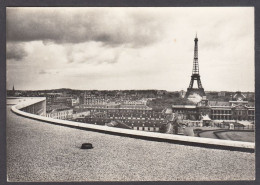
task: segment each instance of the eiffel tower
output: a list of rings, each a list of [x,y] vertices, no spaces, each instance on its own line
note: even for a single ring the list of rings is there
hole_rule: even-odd
[[[187,88],[187,92],[185,96],[187,99],[190,95],[194,94],[197,94],[201,96],[201,97],[206,95],[205,94],[200,78],[199,71],[198,54],[198,42],[197,33],[196,36],[194,40],[195,44],[194,49],[194,54],[193,67],[191,79],[189,87]],[[195,81],[197,81],[198,88],[193,88],[194,82]]]

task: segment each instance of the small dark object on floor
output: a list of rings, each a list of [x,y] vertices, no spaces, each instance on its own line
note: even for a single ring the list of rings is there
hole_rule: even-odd
[[[92,149],[93,147],[91,143],[84,143],[81,145],[81,149]]]

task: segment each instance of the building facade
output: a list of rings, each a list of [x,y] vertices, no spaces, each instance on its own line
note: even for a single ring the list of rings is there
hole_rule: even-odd
[[[235,94],[229,102],[215,101],[208,101],[204,96],[201,102],[197,103],[197,105],[173,105],[172,108],[172,112],[174,112],[182,114],[184,119],[197,120],[199,120],[203,118],[201,117],[207,115],[213,120],[236,120],[243,121],[241,120],[254,121],[255,119],[255,110],[254,103],[246,101],[246,96],[245,96],[240,92],[236,92]]]
[[[65,120],[72,119],[73,117],[73,109],[72,109],[69,107],[61,105],[56,105],[52,106],[49,106],[46,111],[46,117],[48,117],[56,119],[61,119]]]
[[[154,126],[158,127],[164,123],[165,121],[165,114],[162,112],[158,112],[153,110],[149,107],[144,105],[121,105],[116,104],[112,105],[87,105],[90,107],[85,106],[84,108],[88,108],[89,112],[90,110],[90,115],[85,117],[86,118],[79,120],[80,119],[76,120],[82,122],[95,124],[104,125],[114,120],[116,120],[120,121],[125,124],[132,127],[140,126],[150,127],[154,127]]]

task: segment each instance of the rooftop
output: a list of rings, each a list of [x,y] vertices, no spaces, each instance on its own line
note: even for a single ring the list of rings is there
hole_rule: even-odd
[[[196,105],[172,105],[173,108],[188,108],[192,109],[196,108]]]
[[[47,108],[46,112],[51,112],[56,110],[57,111],[67,110],[71,109],[71,108],[61,104],[62,105],[55,105],[47,106]]]
[[[209,106],[230,106],[230,103],[229,102],[217,101],[209,101],[208,104],[209,102]]]
[[[255,154],[243,152],[235,151],[213,149],[162,142],[150,141],[101,133],[65,127],[22,117],[17,115],[10,111],[10,104],[7,108],[7,123],[6,127],[7,143],[7,172],[9,181],[156,181],[197,180],[253,180],[255,173]],[[86,142],[92,143],[94,148],[90,150],[80,150],[81,144]]]

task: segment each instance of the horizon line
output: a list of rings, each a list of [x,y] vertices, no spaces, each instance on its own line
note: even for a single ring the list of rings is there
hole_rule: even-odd
[[[27,89],[28,90],[15,89],[15,91],[44,91],[59,90],[66,89],[70,90],[87,91],[134,91],[132,90],[139,91],[148,91],[150,90],[159,91],[176,92],[183,91],[187,92],[188,91],[183,89],[179,90],[173,90],[157,89],[109,89],[111,90],[105,89],[81,89],[65,88],[57,88],[55,89],[39,89],[35,90]],[[255,91],[250,91],[234,90],[205,90],[205,92],[213,92],[211,91],[216,92],[254,92],[255,94]],[[12,89],[6,89],[6,91],[12,91]]]

